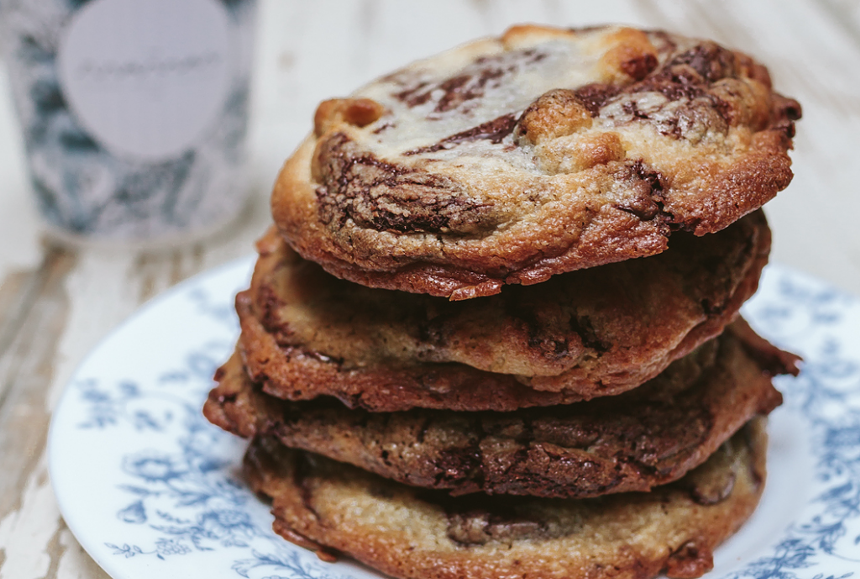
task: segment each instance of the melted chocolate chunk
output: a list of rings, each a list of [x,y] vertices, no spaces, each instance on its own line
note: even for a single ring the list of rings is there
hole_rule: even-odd
[[[394,94],[393,96],[410,107],[414,107],[419,106],[427,102],[431,97],[431,91],[427,90],[424,90],[430,83],[423,81],[414,86]]]
[[[704,505],[711,505],[720,503],[730,496],[735,484],[736,476],[733,471],[727,471],[717,478],[713,480],[701,481],[693,486],[690,491],[691,497],[697,504]]]
[[[710,548],[706,547],[699,547],[695,541],[689,541],[673,552],[666,563],[664,571],[669,578],[674,579],[691,579],[699,577],[713,568],[713,554]]]
[[[389,122],[385,122],[371,132],[373,132],[373,134],[380,134],[386,131],[391,128],[395,127],[397,123]]]
[[[653,196],[662,200],[662,196],[665,188],[664,184],[665,178],[660,172],[646,168],[643,160],[638,160],[633,164],[632,169],[633,173],[641,180],[648,184]]]
[[[646,168],[642,160],[637,160],[630,168],[632,177],[640,183],[637,189],[638,194],[636,197],[624,204],[619,203],[612,205],[616,208],[631,214],[643,221],[651,221],[659,215],[668,217],[667,221],[671,222],[671,215],[665,213],[663,206],[663,197],[665,177],[660,173]]]
[[[487,220],[491,207],[480,203],[466,196],[455,183],[446,178],[380,160],[368,152],[362,151],[344,134],[338,132],[322,144],[319,158],[324,159],[318,171],[322,185],[315,190],[321,222],[342,227],[349,218],[359,226],[379,231],[422,232],[458,231],[465,233],[474,231]]]
[[[664,69],[660,73],[628,87],[624,92],[628,93],[658,92],[664,96],[670,101],[675,101],[684,99],[691,100],[707,95],[702,85],[693,77],[687,74],[685,70]]]
[[[600,110],[606,103],[620,92],[620,87],[614,85],[602,83],[593,83],[580,87],[575,90],[575,95],[583,104],[593,117],[598,116]]]
[[[583,346],[598,353],[604,353],[610,350],[611,346],[600,338],[595,330],[590,318],[586,316],[571,317],[569,323],[571,330],[581,337]]]
[[[447,535],[454,541],[463,545],[481,545],[493,541],[511,544],[512,541],[545,536],[546,524],[524,518],[503,520],[486,512],[474,511],[465,513],[455,513],[448,516],[448,524]]]
[[[656,68],[658,61],[656,57],[652,54],[646,54],[639,57],[626,60],[621,63],[621,68],[625,74],[637,80],[641,80]]]
[[[434,109],[435,112],[444,112],[455,108],[465,102],[483,96],[485,88],[490,81],[501,77],[506,71],[499,68],[487,68],[475,76],[467,75],[458,76],[441,83],[438,88],[444,92]]]
[[[444,508],[448,521],[447,536],[456,542],[465,546],[485,544],[494,541],[510,544],[516,540],[558,536],[562,534],[552,520],[540,520],[533,515],[526,500],[519,497],[506,497],[498,499],[485,495],[474,495],[467,498],[457,498],[427,493],[428,499]]]
[[[440,452],[438,458],[434,461],[434,465],[439,471],[436,476],[437,484],[445,481],[450,484],[456,482],[462,484],[472,477],[480,470],[481,462],[481,457],[476,443],[466,448],[447,449]]]
[[[595,117],[606,103],[617,96],[654,92],[661,94],[668,102],[661,106],[648,106],[644,111],[636,100],[624,102],[620,109],[625,113],[619,117],[619,122],[636,120],[652,122],[661,134],[679,139],[686,138],[697,141],[712,131],[725,133],[728,129],[732,113],[730,104],[708,91],[709,84],[726,77],[735,75],[737,67],[735,54],[712,43],[704,43],[672,58],[653,73],[640,76],[641,80],[622,88],[603,85],[588,85],[579,89],[581,98]],[[666,114],[666,107],[678,101],[687,102],[671,106],[671,114]],[[787,120],[784,124],[787,133],[791,130]]]
[[[501,75],[500,71],[496,70],[484,71],[471,86],[467,86],[473,78],[472,75],[464,74],[449,79],[443,82],[438,86],[438,90],[443,91],[443,94],[437,103],[433,111],[440,112],[447,111],[468,100],[479,97],[483,94],[483,88],[487,81],[492,78],[496,78]]]
[[[545,58],[546,54],[534,49],[508,52],[502,54],[478,58],[460,74],[437,83],[423,81],[392,95],[410,107],[417,107],[437,98],[433,112],[438,114],[459,108],[466,103],[482,97],[488,89],[494,88],[500,84],[502,77]]]
[[[670,68],[676,65],[688,65],[700,75],[702,79],[710,83],[735,74],[736,60],[734,53],[712,42],[704,42],[673,58],[665,67]]]
[[[449,149],[458,144],[464,142],[480,140],[488,140],[494,144],[498,144],[514,130],[518,119],[512,114],[507,114],[482,124],[445,138],[435,144],[407,151],[403,155],[409,156]]]

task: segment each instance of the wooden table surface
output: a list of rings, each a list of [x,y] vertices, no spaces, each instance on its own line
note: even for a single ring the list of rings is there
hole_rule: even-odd
[[[261,0],[251,141],[253,202],[240,224],[207,242],[163,253],[65,249],[43,241],[24,166],[22,142],[9,98],[5,71],[0,60],[0,579],[95,578],[107,577],[82,550],[64,524],[54,500],[46,465],[45,443],[52,410],[70,375],[88,351],[146,300],[183,279],[252,251],[252,242],[268,225],[267,195],[278,168],[309,129],[314,108],[321,99],[344,95],[360,84],[407,62],[478,36],[501,33],[509,24],[525,21],[575,26],[618,21],[709,37],[752,54],[769,66],[779,91],[799,99],[804,109],[793,156],[796,176],[792,185],[765,208],[775,234],[772,259],[825,279],[847,291],[860,295],[860,196],[855,156],[860,146],[860,0],[732,0],[728,1],[586,0],[432,0]]]

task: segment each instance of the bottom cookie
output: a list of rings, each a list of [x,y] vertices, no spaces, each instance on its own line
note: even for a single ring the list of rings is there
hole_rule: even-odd
[[[413,488],[319,456],[286,448],[273,439],[255,439],[245,456],[245,472],[254,491],[273,498],[274,531],[298,545],[314,549],[324,559],[341,552],[395,577],[429,579],[649,578],[663,572],[674,579],[698,577],[713,567],[712,550],[740,527],[755,509],[762,491],[765,474],[766,418],[755,418],[706,461],[677,482],[643,493],[627,493],[592,499],[572,500],[481,495],[453,498],[444,493]]]

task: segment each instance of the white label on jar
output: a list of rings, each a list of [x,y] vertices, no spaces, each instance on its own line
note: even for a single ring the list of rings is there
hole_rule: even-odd
[[[58,68],[62,89],[76,118],[92,136],[115,155],[145,161],[157,161],[176,156],[191,148],[223,110],[229,92],[235,55],[231,53],[231,35],[229,15],[218,0],[92,0],[72,16],[62,36],[58,50]]]

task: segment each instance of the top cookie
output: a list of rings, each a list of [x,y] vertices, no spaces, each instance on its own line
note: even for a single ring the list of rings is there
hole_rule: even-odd
[[[273,216],[283,235],[303,257],[316,261],[333,274],[361,284],[462,299],[498,293],[505,283],[540,283],[554,274],[663,252],[671,232],[682,228],[700,235],[718,231],[769,200],[792,180],[788,151],[801,110],[797,102],[772,92],[767,70],[747,56],[710,42],[665,33],[613,27],[572,30],[516,25],[499,38],[480,40],[408,66],[368,85],[349,98],[322,102],[315,115],[315,130],[286,163],[272,193]]]

